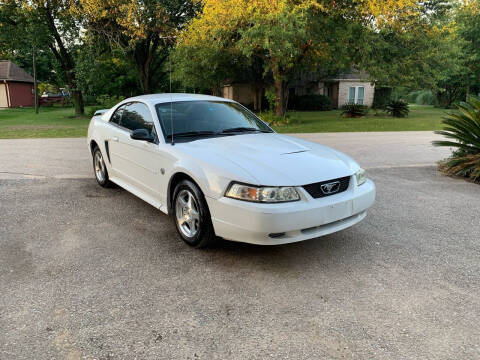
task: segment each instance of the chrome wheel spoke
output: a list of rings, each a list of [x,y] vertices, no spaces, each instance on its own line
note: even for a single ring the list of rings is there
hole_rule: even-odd
[[[178,200],[180,203],[182,207],[186,207],[187,205],[187,203],[183,197],[179,196],[178,199]]]
[[[193,207],[193,199],[192,201],[193,196],[189,193],[188,194],[187,207],[189,211],[191,211]]]
[[[181,190],[176,199],[175,210],[176,219],[179,230],[187,237],[194,237],[198,233],[200,225],[200,217],[197,202],[193,194],[189,190],[185,189]]]
[[[191,213],[191,218],[194,220],[198,221],[200,219],[199,214],[196,210],[193,210]]]
[[[195,221],[191,218],[190,217],[187,221],[190,231],[193,232],[195,231],[194,222]]]

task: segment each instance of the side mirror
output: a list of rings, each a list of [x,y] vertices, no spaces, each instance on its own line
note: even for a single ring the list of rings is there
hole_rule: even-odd
[[[130,134],[131,139],[138,140],[140,140],[150,142],[155,142],[155,138],[145,129],[141,128],[142,129],[137,129],[132,131],[131,136]]]

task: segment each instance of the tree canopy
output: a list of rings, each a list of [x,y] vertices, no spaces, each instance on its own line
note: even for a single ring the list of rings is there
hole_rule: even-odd
[[[172,70],[174,85],[186,90],[220,93],[221,86],[237,79],[251,83],[255,89],[256,108],[264,88],[271,86],[275,94],[275,110],[278,115],[285,114],[289,83],[305,74],[313,73],[326,77],[354,67],[369,72],[371,81],[383,86],[432,90],[439,104],[447,106],[472,92],[480,92],[480,0],[207,0],[0,0],[0,57],[14,60],[29,71],[33,52],[37,54],[38,74],[41,81],[68,87],[74,100],[76,113],[82,114],[85,94],[90,99],[103,94],[128,96],[159,91],[168,91],[168,73]]]

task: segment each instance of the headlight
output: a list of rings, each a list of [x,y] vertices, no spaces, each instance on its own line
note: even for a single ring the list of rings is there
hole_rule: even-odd
[[[265,187],[235,183],[232,183],[228,189],[225,195],[227,197],[233,198],[241,200],[255,202],[272,203],[285,202],[298,201],[300,197],[297,191],[294,187]]]
[[[358,186],[359,186],[365,183],[367,179],[366,177],[366,173],[364,169],[360,168],[355,174],[357,185]]]

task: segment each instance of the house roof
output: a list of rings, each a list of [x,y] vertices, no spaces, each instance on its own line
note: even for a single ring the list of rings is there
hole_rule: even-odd
[[[334,78],[330,80],[350,80],[365,81],[369,81],[370,77],[368,73],[362,70],[351,69],[351,70],[344,72],[342,72],[333,77]]]
[[[3,80],[11,81],[24,82],[33,83],[34,81],[33,77],[21,68],[11,61],[7,60],[0,60],[0,81]]]
[[[366,72],[355,68],[351,68],[351,69],[331,75],[327,76],[321,73],[310,72],[302,73],[300,77],[290,82],[290,86],[297,87],[314,86],[319,82],[337,82],[342,81],[349,82],[372,82],[371,76]]]

